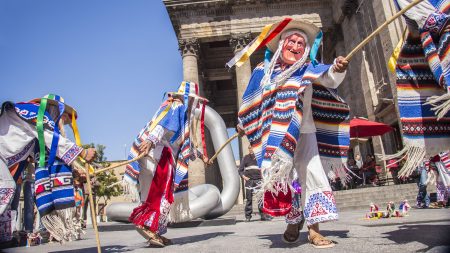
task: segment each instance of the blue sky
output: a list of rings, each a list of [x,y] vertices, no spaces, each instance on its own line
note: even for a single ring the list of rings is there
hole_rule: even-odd
[[[134,137],[152,116],[161,102],[164,92],[176,90],[182,79],[182,62],[178,49],[177,40],[167,13],[161,0],[63,0],[1,0],[0,5],[0,101],[22,102],[51,93],[61,95],[68,104],[74,107],[79,115],[78,123],[83,143],[96,143],[105,145],[108,160],[123,159]]]

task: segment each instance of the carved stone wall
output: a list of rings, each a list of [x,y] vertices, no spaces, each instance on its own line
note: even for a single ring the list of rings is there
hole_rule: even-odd
[[[237,110],[240,104],[240,97],[244,90],[251,71],[263,58],[263,50],[255,53],[242,69],[227,70],[223,65],[257,35],[265,25],[277,22],[288,16],[297,19],[305,19],[318,25],[324,33],[323,46],[318,54],[324,63],[331,64],[336,56],[344,56],[396,11],[391,0],[379,0],[375,1],[361,0],[222,0],[211,1],[163,0],[168,12],[178,38],[185,68],[191,68],[197,64],[198,78],[203,90],[211,100],[210,105],[220,113],[226,121],[227,127],[233,127],[236,123]],[[387,70],[387,62],[402,33],[403,25],[401,20],[395,22],[385,31],[356,54],[350,63],[344,83],[339,87],[339,93],[349,102],[351,109],[351,116],[359,116],[386,123],[398,127],[398,113],[394,103],[396,99],[395,76]],[[401,146],[396,135],[383,136],[384,150],[388,153],[393,153]],[[362,153],[381,153],[382,149],[381,143],[374,139],[373,146],[367,144]],[[184,70],[194,76],[194,71]]]

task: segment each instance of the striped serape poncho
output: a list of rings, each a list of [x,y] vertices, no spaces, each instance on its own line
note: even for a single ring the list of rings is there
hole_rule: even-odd
[[[410,12],[406,18],[411,32],[406,39],[400,53],[396,68],[398,104],[402,127],[404,149],[396,154],[386,157],[386,159],[397,158],[407,158],[406,162],[400,171],[398,176],[409,176],[422,161],[450,148],[450,113],[448,109],[450,105],[450,96],[448,92],[448,88],[450,77],[450,32],[441,32],[448,19],[448,14],[450,5],[449,1],[435,0],[427,2],[436,8],[435,12],[429,15],[422,27],[417,31],[417,23],[408,17],[414,18],[421,13]]]
[[[316,66],[307,63],[290,76],[284,83],[277,88],[273,85],[262,86],[261,82],[264,75],[264,68],[263,64],[258,65],[253,72],[249,83],[243,97],[243,102],[238,116],[257,159],[258,166],[262,168],[264,177],[262,190],[277,194],[282,191],[285,195],[289,190],[293,166],[294,151],[301,133],[301,128],[303,104],[303,92],[308,85],[313,85],[313,91],[311,105],[316,130],[317,144],[320,156],[325,169],[329,170],[338,167],[342,167],[346,161],[349,144],[349,107],[337,94],[335,90],[326,88],[314,82],[317,78],[329,69],[330,65],[320,64]],[[274,70],[273,76],[279,75],[280,71]]]

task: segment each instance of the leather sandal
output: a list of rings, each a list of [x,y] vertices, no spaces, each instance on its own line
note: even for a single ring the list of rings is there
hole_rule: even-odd
[[[291,224],[297,226],[296,231],[297,231],[296,235],[294,239],[289,238],[288,234],[288,230],[286,230],[282,236],[282,241],[288,244],[291,244],[298,243],[298,242],[300,238],[300,231],[303,227],[305,220],[306,219],[302,219],[300,223],[296,224]]]
[[[308,240],[309,242],[313,247],[318,249],[331,248],[335,246],[335,243],[329,239],[328,239],[317,233],[312,236],[308,235]],[[327,244],[323,244],[324,241]],[[322,243],[322,244],[320,243],[321,241]]]
[[[165,245],[163,239],[158,235],[157,234],[142,227],[136,227],[136,229],[144,238],[148,240],[149,245],[152,245],[160,247],[164,247]]]

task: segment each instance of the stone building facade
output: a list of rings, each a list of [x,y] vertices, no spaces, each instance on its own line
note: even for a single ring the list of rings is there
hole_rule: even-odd
[[[234,128],[237,122],[237,111],[240,104],[242,95],[250,78],[252,69],[263,59],[262,49],[241,67],[229,70],[225,67],[225,63],[257,36],[265,25],[276,22],[288,16],[297,19],[304,19],[314,23],[324,31],[324,39],[320,57],[324,63],[331,63],[336,56],[345,55],[396,11],[391,0],[219,0],[163,0],[168,12],[179,42],[180,51],[183,61],[183,80],[198,82],[201,88],[201,93],[210,99],[210,104],[223,118],[228,128]],[[399,133],[399,117],[395,104],[395,76],[386,69],[389,58],[403,33],[404,25],[402,20],[397,20],[358,53],[351,60],[345,80],[338,90],[350,105],[352,116],[364,117],[394,126],[396,131],[381,138],[375,138],[368,144],[361,145],[361,153],[381,153],[383,148],[387,154],[395,152],[402,145]],[[206,183],[220,184],[220,176],[200,167],[190,174],[190,179],[194,180],[194,184]],[[240,155],[245,154],[248,141],[244,138],[240,142]]]

